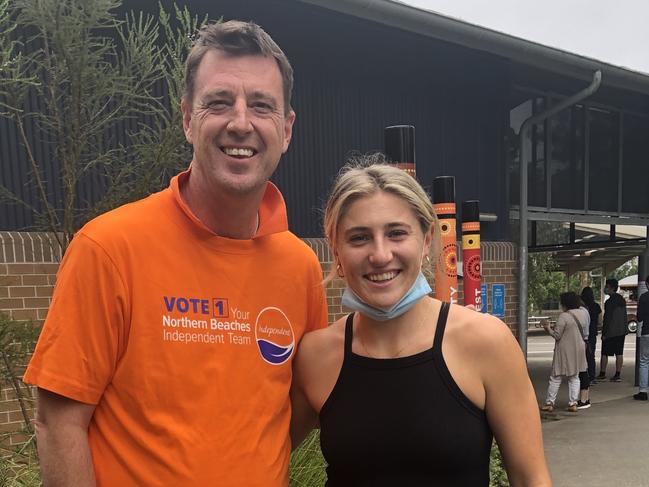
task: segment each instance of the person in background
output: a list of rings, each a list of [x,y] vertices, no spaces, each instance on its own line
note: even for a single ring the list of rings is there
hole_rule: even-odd
[[[645,279],[645,285],[647,290],[641,294],[638,301],[637,318],[639,329],[639,370],[638,374],[639,388],[638,392],[632,397],[636,400],[648,401],[649,379],[649,274]]]
[[[577,321],[581,328],[584,341],[584,349],[586,356],[587,367],[591,356],[588,341],[590,330],[590,315],[581,298],[579,298],[580,307],[576,310],[569,311]],[[590,377],[587,369],[579,372],[580,390],[577,409],[586,409],[592,407],[589,399]]]
[[[578,310],[580,306],[580,299],[575,292],[567,292],[560,295],[560,304],[563,311],[559,316],[554,326],[550,326],[548,322],[544,321],[542,326],[555,340],[555,345],[551,373],[545,403],[541,408],[542,411],[554,412],[556,399],[563,377],[567,377],[568,385],[568,412],[577,412],[580,385],[579,373],[587,369],[585,350],[585,343],[583,337],[583,330],[577,319],[573,310]]]
[[[551,486],[544,457],[539,418],[524,358],[508,326],[494,317],[429,297],[431,289],[422,271],[436,256],[435,245],[440,229],[430,200],[417,181],[401,169],[378,163],[383,159],[366,157],[342,170],[333,186],[325,212],[325,232],[334,257],[330,278],[337,274],[347,285],[341,303],[353,312],[325,329],[306,335],[296,356],[294,386],[294,438],[297,443],[319,416],[322,450],[327,463],[327,486],[399,486],[432,485],[451,487],[487,487],[489,483],[489,458],[493,433],[501,451],[512,486]]]
[[[613,382],[621,382],[621,372],[623,365],[624,342],[627,331],[627,321],[626,302],[622,296],[617,293],[618,287],[618,281],[612,278],[606,280],[604,292],[610,297],[604,302],[604,310],[602,334],[602,346],[600,368],[600,373],[597,377],[598,381],[606,378],[606,370],[609,356],[615,355],[616,359],[615,368],[615,373],[609,380]]]
[[[599,304],[595,301],[593,291],[591,287],[584,287],[581,293],[581,298],[583,302],[588,310],[590,326],[589,325],[588,346],[590,352],[587,357],[588,367],[588,372],[590,380],[590,385],[597,385],[595,355],[598,330],[602,324],[602,310]]]

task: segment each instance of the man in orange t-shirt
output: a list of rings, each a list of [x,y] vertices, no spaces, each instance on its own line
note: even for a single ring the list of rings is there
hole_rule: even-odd
[[[288,230],[283,197],[269,179],[290,142],[295,115],[291,108],[292,68],[282,51],[262,29],[251,23],[232,21],[204,27],[187,59],[186,92],[181,105],[185,135],[195,152],[189,169],[173,178],[167,189],[103,215],[84,226],[74,238],[62,262],[50,311],[24,380],[39,387],[36,428],[44,484],[51,486],[287,486],[288,480],[291,365],[296,346],[305,332],[327,325],[320,264],[311,250]]]

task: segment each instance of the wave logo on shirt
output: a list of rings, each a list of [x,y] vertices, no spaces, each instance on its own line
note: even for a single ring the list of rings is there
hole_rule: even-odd
[[[266,307],[258,314],[255,325],[255,336],[257,345],[262,359],[268,363],[274,365],[279,365],[283,364],[289,360],[295,348],[295,336],[290,322],[286,315],[278,308],[272,307]]]

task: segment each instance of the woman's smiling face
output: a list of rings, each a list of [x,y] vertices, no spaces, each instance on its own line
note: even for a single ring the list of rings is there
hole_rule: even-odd
[[[422,260],[429,253],[431,242],[431,233],[424,235],[421,226],[409,204],[403,199],[390,193],[380,190],[370,195],[362,197],[350,204],[339,222],[335,252],[336,259],[345,277],[347,284],[362,301],[377,308],[388,309],[398,302],[412,286],[421,269]]]

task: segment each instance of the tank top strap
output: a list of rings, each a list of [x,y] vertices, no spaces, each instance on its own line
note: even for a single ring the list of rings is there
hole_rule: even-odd
[[[345,328],[344,349],[344,358],[346,359],[351,355],[353,338],[353,321],[354,313],[350,313],[346,320]]]
[[[436,328],[433,346],[433,353],[437,354],[441,354],[441,350],[443,338],[444,333],[447,321],[450,305],[448,302],[443,302],[440,309],[438,318]]]

